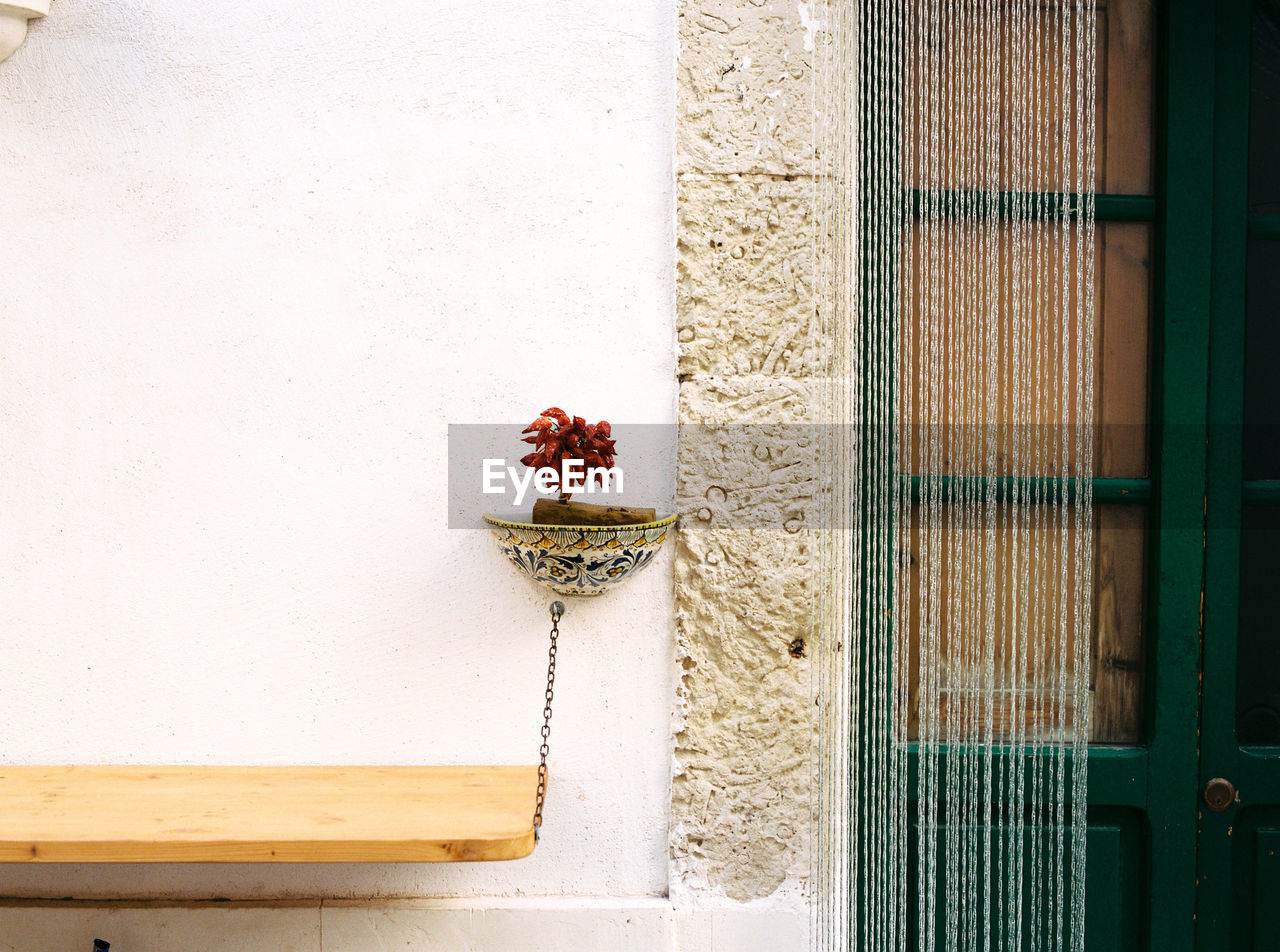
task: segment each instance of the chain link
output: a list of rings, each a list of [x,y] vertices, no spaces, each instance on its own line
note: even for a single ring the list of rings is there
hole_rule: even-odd
[[[548,772],[547,768],[556,665],[557,641],[559,634],[558,623],[564,612],[564,604],[555,600],[550,606],[551,620],[550,641],[548,657],[547,682],[543,712],[544,721],[541,730],[540,762],[538,769],[538,779],[534,820],[535,841],[539,840],[542,822]]]

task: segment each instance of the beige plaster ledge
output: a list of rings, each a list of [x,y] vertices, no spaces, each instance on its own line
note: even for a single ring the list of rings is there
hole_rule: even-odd
[[[0,62],[4,61],[22,44],[26,37],[30,20],[48,15],[50,0],[23,0],[19,2],[0,2]]]

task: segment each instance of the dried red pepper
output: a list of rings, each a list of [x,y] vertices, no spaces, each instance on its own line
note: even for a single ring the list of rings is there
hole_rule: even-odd
[[[525,437],[524,442],[535,445],[534,451],[523,457],[521,463],[536,469],[551,468],[559,475],[566,460],[582,460],[584,475],[604,483],[603,473],[590,471],[612,468],[615,457],[615,442],[611,437],[611,425],[606,421],[588,425],[583,417],[571,417],[559,407],[551,407],[543,411],[522,433],[534,435]],[[568,499],[571,494],[562,491],[559,498]]]

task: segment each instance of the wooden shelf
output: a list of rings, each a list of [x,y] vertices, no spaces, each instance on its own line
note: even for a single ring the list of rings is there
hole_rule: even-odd
[[[432,767],[369,767],[43,766],[0,768],[0,862],[432,862],[513,860],[531,854],[534,845],[533,816],[538,768],[531,766]]]

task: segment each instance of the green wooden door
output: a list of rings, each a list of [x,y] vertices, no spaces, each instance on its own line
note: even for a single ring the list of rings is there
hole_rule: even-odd
[[[1089,952],[1280,952],[1280,0],[1157,0],[1150,10],[1154,147],[1149,188],[1103,191],[1096,202],[1099,225],[1145,228],[1150,279],[1147,452],[1143,475],[1102,476],[1093,482],[1098,511],[1141,510],[1146,588],[1140,600],[1142,642],[1138,655],[1099,655],[1097,663],[1141,670],[1141,710],[1130,732],[1091,747],[1089,768],[1086,945]],[[1213,780],[1225,782],[1235,794],[1211,809],[1205,795]],[[1116,0],[1100,0],[1099,8],[1117,16]],[[918,772],[912,755],[912,799]]]
[[[1152,48],[1155,143],[1151,187],[1143,193],[1098,194],[1099,223],[1144,223],[1150,234],[1149,448],[1144,478],[1096,478],[1093,496],[1099,507],[1143,507],[1146,582],[1143,609],[1141,726],[1128,738],[1091,747],[1089,768],[1086,945],[1090,952],[1280,952],[1280,491],[1280,111],[1280,0],[1156,0]],[[1215,779],[1226,780],[1239,795],[1215,811],[1205,801],[1206,786]]]
[[[1280,0],[1220,0],[1216,13],[1214,214],[1204,636],[1197,892],[1197,948],[1265,952],[1280,950],[1280,596],[1280,354]]]
[[[1096,748],[1091,754],[1088,949],[1280,952],[1280,0],[1167,0],[1157,6],[1157,171],[1155,187],[1151,529],[1143,743],[1133,748]]]
[[[1157,5],[1157,117],[1152,374],[1152,479],[1143,744],[1094,749],[1091,755],[1087,948],[1201,952],[1280,952],[1280,0],[1167,0]]]

